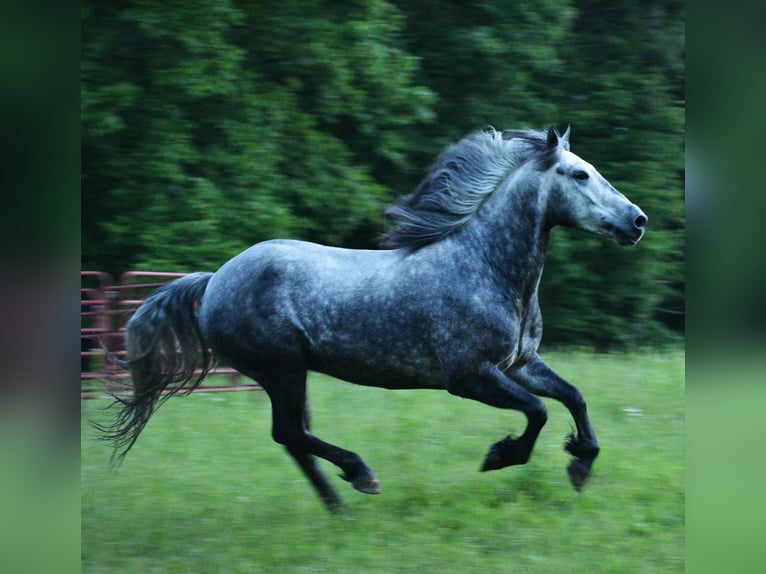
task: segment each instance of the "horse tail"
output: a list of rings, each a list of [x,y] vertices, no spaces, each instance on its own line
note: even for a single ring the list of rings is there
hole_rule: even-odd
[[[127,356],[125,364],[129,368],[133,386],[132,397],[115,396],[114,406],[121,407],[109,426],[96,425],[105,440],[111,443],[114,449],[112,457],[114,463],[121,461],[134,444],[153,413],[168,397],[181,392],[188,394],[200,384],[212,367],[213,358],[203,338],[197,317],[197,310],[212,273],[194,273],[176,280],[156,290],[146,299],[127,323],[125,337]]]

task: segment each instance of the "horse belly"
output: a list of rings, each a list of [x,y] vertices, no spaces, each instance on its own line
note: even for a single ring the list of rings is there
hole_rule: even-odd
[[[443,388],[444,384],[435,358],[426,345],[415,342],[409,339],[370,333],[356,333],[346,334],[336,331],[329,340],[321,342],[309,350],[309,368],[355,384],[393,389],[434,388]]]
[[[430,366],[416,364],[392,366],[388,364],[370,364],[363,362],[344,361],[343,364],[321,359],[310,364],[310,369],[354,384],[391,389],[442,389],[444,385],[441,379]]]

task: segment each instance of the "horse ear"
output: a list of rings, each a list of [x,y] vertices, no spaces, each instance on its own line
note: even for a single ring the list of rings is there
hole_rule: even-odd
[[[551,148],[558,147],[559,142],[559,138],[558,134],[553,126],[551,126],[548,131],[546,141],[546,147]]]
[[[564,148],[568,150],[569,148],[569,139],[571,130],[571,126],[568,125],[567,128],[564,133],[561,137],[560,140]]]

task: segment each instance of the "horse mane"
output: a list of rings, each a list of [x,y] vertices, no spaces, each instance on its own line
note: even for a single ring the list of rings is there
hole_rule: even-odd
[[[444,150],[414,192],[404,196],[386,209],[385,214],[393,223],[393,227],[383,235],[381,243],[384,247],[417,249],[438,241],[466,225],[480,208],[486,198],[494,192],[512,171],[528,161],[537,161],[544,165],[550,165],[560,148],[547,146],[547,132],[529,129],[497,131],[492,127],[470,134]]]

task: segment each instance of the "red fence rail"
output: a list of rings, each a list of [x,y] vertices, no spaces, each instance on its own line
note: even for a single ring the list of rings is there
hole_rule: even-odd
[[[123,274],[118,283],[107,273],[95,271],[81,271],[81,399],[102,397],[105,391],[116,394],[125,391],[120,381],[129,378],[129,373],[109,357],[124,358],[126,354],[124,342],[125,325],[130,317],[140,305],[145,297],[155,289],[186,274],[162,272],[128,272]],[[218,392],[238,390],[255,390],[262,389],[258,384],[239,384],[240,375],[235,369],[224,366],[216,366],[210,374],[228,375],[229,385],[215,385],[204,382],[196,391],[201,392]]]

